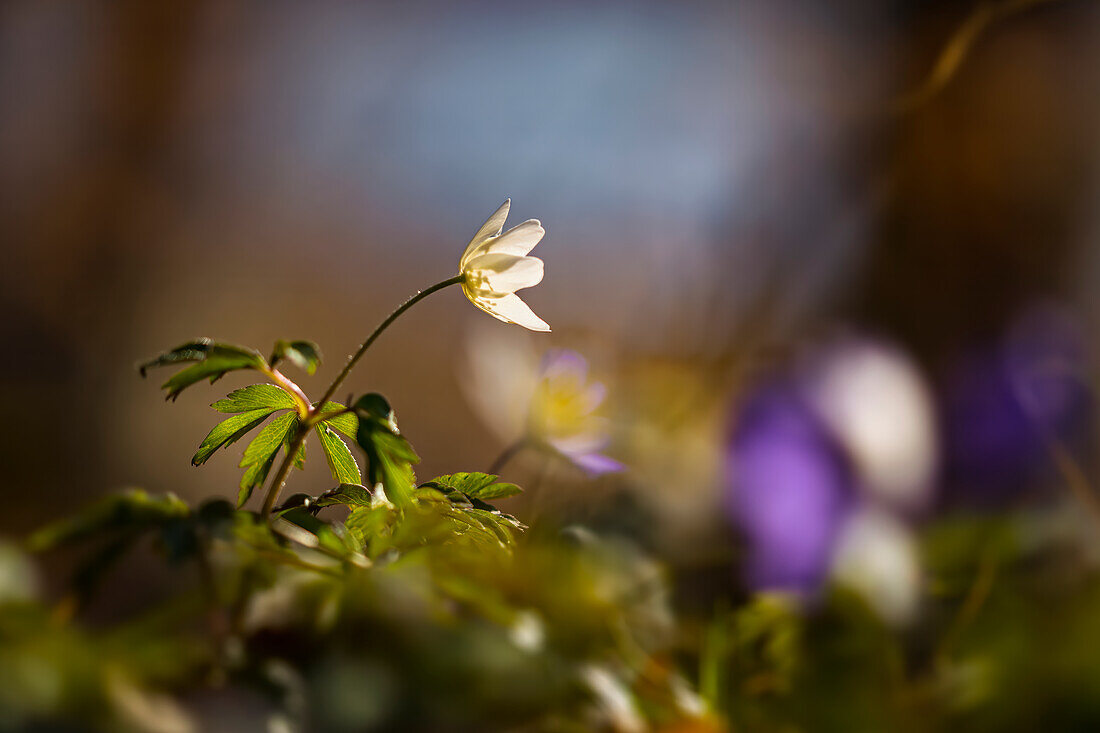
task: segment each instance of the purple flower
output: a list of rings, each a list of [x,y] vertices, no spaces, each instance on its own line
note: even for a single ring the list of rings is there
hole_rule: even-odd
[[[779,382],[753,392],[742,406],[728,452],[729,491],[727,509],[747,541],[746,573],[749,584],[758,589],[778,589],[805,593],[816,589],[827,575],[838,536],[854,505],[853,477],[850,467],[794,383]]]
[[[946,385],[944,404],[947,479],[951,486],[970,498],[985,501],[1012,496],[1033,485],[1050,469],[1050,441],[1071,441],[1080,436],[1087,423],[1088,395],[1083,376],[1087,361],[1083,338],[1070,318],[1048,306],[1025,313],[1001,344],[968,354],[955,365]]]

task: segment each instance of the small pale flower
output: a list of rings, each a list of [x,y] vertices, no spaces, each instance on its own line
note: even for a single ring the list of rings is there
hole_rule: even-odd
[[[533,331],[550,332],[550,327],[516,294],[517,290],[534,286],[543,280],[544,264],[539,258],[526,256],[544,236],[545,231],[540,222],[534,219],[528,220],[502,233],[510,206],[509,198],[482,226],[473,237],[460,259],[459,272],[464,277],[462,288],[468,299],[476,306],[501,321],[519,325]]]
[[[502,441],[511,442],[524,435],[530,443],[549,447],[593,476],[623,469],[623,465],[601,453],[610,441],[609,421],[598,413],[607,393],[604,384],[590,379],[587,361],[579,354],[568,350],[555,350],[540,356],[528,339],[510,337],[495,329],[478,329],[470,339],[466,365],[461,381],[473,406]]]
[[[606,396],[606,388],[602,383],[588,380],[588,364],[581,355],[572,351],[562,350],[549,353],[544,360],[540,379],[533,396],[529,416],[529,434],[552,446],[581,468],[595,475],[621,470],[623,465],[599,452],[608,445],[609,439],[608,420],[595,414]]]

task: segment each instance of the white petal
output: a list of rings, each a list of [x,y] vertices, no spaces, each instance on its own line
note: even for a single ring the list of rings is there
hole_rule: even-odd
[[[519,289],[531,287],[542,281],[544,274],[544,264],[542,260],[532,257],[523,257],[506,254],[479,254],[468,262],[465,270],[477,291],[491,291],[497,294],[512,293]]]
[[[537,219],[530,219],[510,229],[501,235],[486,242],[476,251],[476,256],[493,253],[508,254],[518,256],[527,255],[539,242],[545,234],[545,230]]]
[[[519,325],[533,331],[547,332],[551,330],[547,323],[534,314],[530,307],[515,294],[507,294],[500,297],[484,297],[473,300],[475,305],[502,321]]]
[[[502,230],[510,209],[510,197],[490,216],[474,235],[460,259],[460,271],[464,268],[466,263],[472,256],[475,250],[489,238],[498,236]]]

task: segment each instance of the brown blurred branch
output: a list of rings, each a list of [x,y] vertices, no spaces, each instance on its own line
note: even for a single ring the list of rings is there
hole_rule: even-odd
[[[979,38],[994,22],[1041,4],[1056,0],[1003,0],[999,3],[981,2],[949,39],[940,52],[930,72],[917,87],[895,99],[890,108],[892,114],[901,115],[908,114],[924,106],[942,91],[954,77]]]

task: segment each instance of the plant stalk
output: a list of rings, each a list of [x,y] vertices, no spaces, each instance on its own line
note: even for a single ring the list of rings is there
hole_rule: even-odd
[[[459,274],[420,291],[410,297],[399,306],[367,337],[326,390],[322,398],[311,406],[298,425],[295,437],[287,447],[287,452],[268,488],[263,507],[263,516],[269,517],[274,509],[295,457],[305,440],[310,429],[324,418],[319,418],[323,406],[330,400],[371,345],[397,318],[414,305],[431,294],[450,286],[463,282],[464,275]]]
[[[318,410],[331,399],[357,363],[372,344],[397,318],[414,305],[431,294],[450,286],[461,283],[465,276],[460,274],[440,282],[416,293],[399,306],[373,331],[350,358],[343,369],[330,385],[322,397],[316,404]]]

